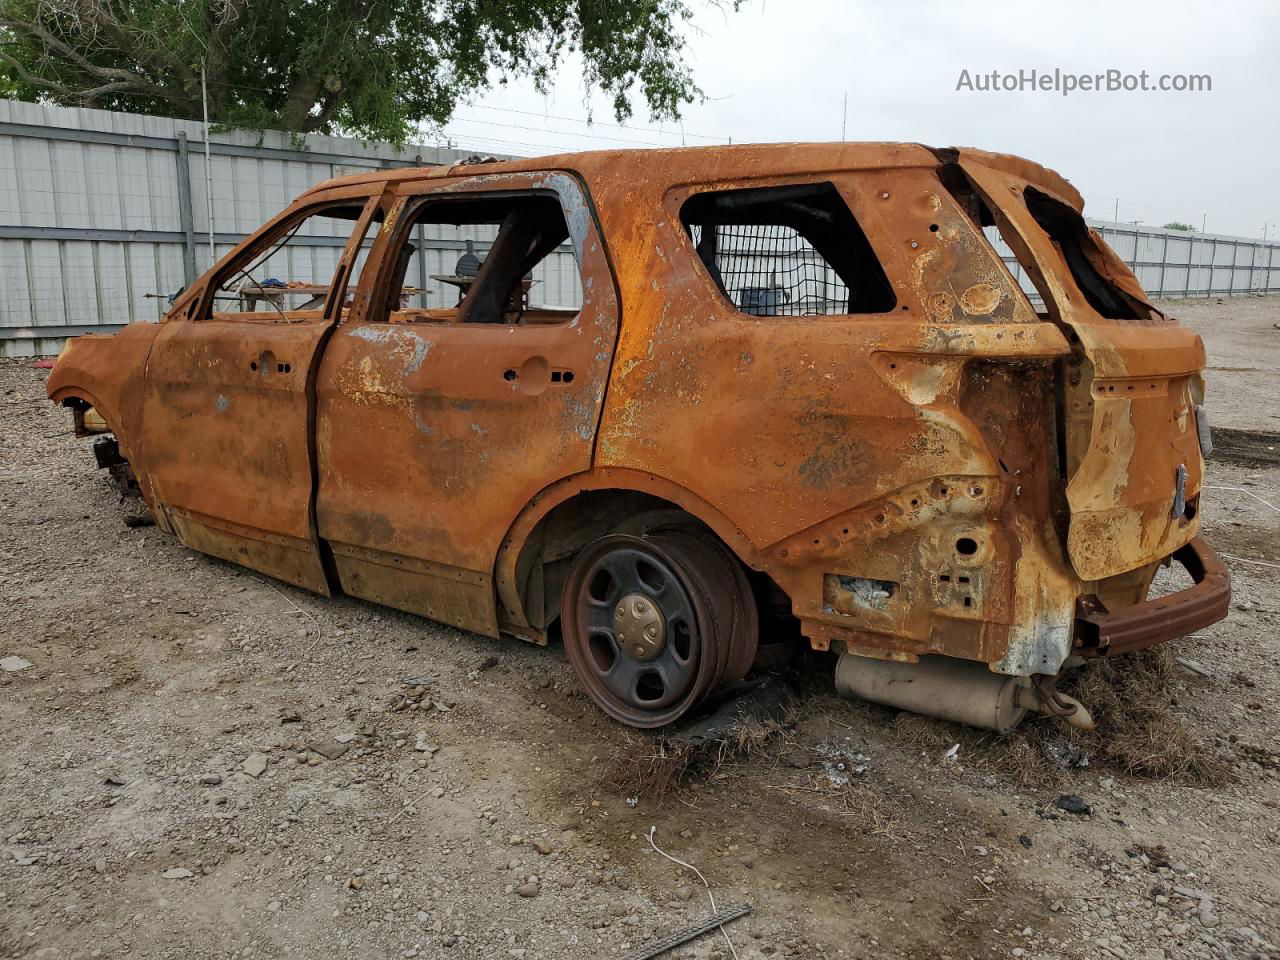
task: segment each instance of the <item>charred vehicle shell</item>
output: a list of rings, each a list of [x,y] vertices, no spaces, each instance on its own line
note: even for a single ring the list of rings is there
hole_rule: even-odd
[[[631,725],[654,727],[672,721],[773,656],[789,625],[815,649],[841,653],[841,686],[893,704],[905,664],[989,706],[986,725],[1005,729],[1026,709],[1073,713],[1051,684],[1067,660],[1133,650],[1189,633],[1226,615],[1228,574],[1198,535],[1203,463],[1204,346],[1195,334],[1152,306],[1129,269],[1083,221],[1081,196],[1057,173],[1008,155],[905,144],[788,144],[591,154],[358,175],[318,184],[177,298],[165,321],[70,341],[48,381],[49,398],[76,410],[77,431],[113,435],[113,470],[126,471],[160,526],[192,547],[324,594],[339,590],[487,635],[509,634],[540,644],[559,630],[579,681],[605,711]],[[260,273],[317,217],[339,238],[331,271],[313,287],[265,283]],[[410,306],[405,274],[424,238],[460,236],[458,265],[440,275],[445,305]],[[581,296],[569,306],[538,301],[540,263],[555,253],[572,256]],[[1158,566],[1184,565],[1195,586],[1161,598],[1147,598]],[[1035,287],[1038,308],[999,258],[987,233],[998,231]]]

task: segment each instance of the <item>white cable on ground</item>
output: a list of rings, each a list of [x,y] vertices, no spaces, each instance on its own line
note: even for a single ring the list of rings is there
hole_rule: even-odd
[[[713,916],[719,912],[712,892],[708,882],[701,872],[696,867],[669,854],[659,848],[655,841],[656,827],[651,825],[646,837],[654,851],[669,860],[693,872],[703,883],[707,890]],[[741,960],[723,924],[719,924],[719,928],[735,960]]]
[[[1204,489],[1210,489],[1240,492],[1263,504],[1276,513],[1280,513],[1280,509],[1265,499],[1242,487],[1204,484]]]
[[[1226,559],[1262,566],[1276,568],[1280,568],[1280,564],[1270,563],[1253,559],[1229,555],[1224,553],[1218,555]]]

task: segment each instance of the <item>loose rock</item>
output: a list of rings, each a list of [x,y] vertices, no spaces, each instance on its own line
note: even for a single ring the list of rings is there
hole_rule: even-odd
[[[349,750],[349,744],[332,741],[323,741],[311,744],[308,748],[310,751],[323,757],[329,760],[336,760]]]
[[[1065,812],[1081,816],[1092,815],[1094,809],[1079,796],[1072,794],[1066,794],[1058,797],[1054,804],[1055,807]]]
[[[268,768],[268,758],[260,752],[255,751],[246,758],[242,765],[242,770],[248,775],[255,778],[260,777]]]

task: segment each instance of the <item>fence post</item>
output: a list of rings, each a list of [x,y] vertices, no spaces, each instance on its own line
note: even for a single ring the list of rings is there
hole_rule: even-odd
[[[193,219],[188,142],[185,131],[179,131],[177,135],[177,181],[180,224],[184,239],[183,252],[184,282],[189,287],[196,279],[194,226]]]
[[[1157,296],[1163,297],[1165,294],[1165,275],[1169,243],[1169,236],[1167,232],[1163,234],[1163,242],[1161,259],[1159,277],[1159,289]]]
[[[1189,298],[1191,283],[1192,270],[1196,249],[1198,244],[1198,240],[1194,233],[1189,236],[1188,257],[1184,284],[1183,299]]]
[[[418,247],[416,256],[420,276],[421,302],[424,309],[428,306],[427,300],[428,296],[427,289],[428,278],[425,252],[426,244],[426,237],[424,225],[420,222],[416,228],[418,243]]]

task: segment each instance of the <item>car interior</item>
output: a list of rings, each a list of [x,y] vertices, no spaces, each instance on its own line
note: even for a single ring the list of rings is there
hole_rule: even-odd
[[[543,291],[548,288],[541,274],[553,252],[562,251],[570,234],[558,199],[553,194],[526,192],[465,197],[428,198],[407,215],[399,231],[399,247],[390,276],[380,290],[381,311],[371,313],[370,319],[399,323],[469,323],[523,325],[561,322],[578,314],[577,306],[546,303]],[[427,306],[406,306],[400,294],[418,251],[413,237],[423,234],[435,240],[453,240],[465,251],[455,263],[442,265],[442,272],[431,274],[426,293]]]

